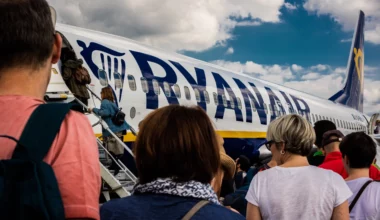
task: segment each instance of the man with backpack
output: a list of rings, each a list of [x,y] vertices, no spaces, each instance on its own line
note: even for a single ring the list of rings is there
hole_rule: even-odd
[[[43,99],[50,79],[52,64],[57,63],[60,57],[62,38],[54,31],[55,18],[52,19],[51,9],[45,0],[0,0],[0,102],[1,108],[0,117],[0,219],[37,219],[41,220],[54,219],[99,219],[100,170],[98,149],[92,128],[87,118],[81,114],[70,110],[70,106],[66,104],[44,104]]]
[[[346,182],[353,194],[349,200],[350,219],[356,220],[362,219],[375,220],[380,219],[380,208],[379,204],[380,198],[380,182],[374,180],[370,178],[369,171],[377,152],[377,145],[371,137],[362,132],[355,132],[357,133],[352,133],[344,137],[340,145],[340,150],[342,154],[345,167],[347,171],[348,175]]]
[[[88,104],[88,100],[90,96],[88,91],[86,85],[91,83],[91,78],[87,70],[83,66],[83,59],[77,59],[74,50],[61,50],[66,53],[63,62],[62,68],[63,72],[62,76],[66,84],[75,97],[79,99],[83,103],[87,106]],[[78,110],[83,113],[85,112],[82,107]]]

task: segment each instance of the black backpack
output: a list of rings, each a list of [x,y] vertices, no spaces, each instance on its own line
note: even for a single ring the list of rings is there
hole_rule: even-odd
[[[123,124],[125,120],[125,113],[120,110],[123,108],[118,108],[116,112],[112,118],[112,122],[116,125],[119,126],[123,125]]]
[[[11,159],[5,160],[0,160],[0,219],[5,220],[11,219],[14,220],[31,219],[48,220],[65,220],[64,209],[57,181],[52,167],[42,160],[48,152],[60,128],[62,122],[70,109],[70,105],[66,104],[42,104],[35,109],[27,123],[19,140],[6,135],[0,135],[0,137],[11,139],[17,143]]]

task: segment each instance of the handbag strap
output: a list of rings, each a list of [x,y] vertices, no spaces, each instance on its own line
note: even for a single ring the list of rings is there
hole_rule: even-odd
[[[349,211],[350,213],[357,202],[361,195],[369,184],[374,181],[372,180],[368,180],[361,188],[350,205],[349,207]]]
[[[190,211],[181,219],[184,220],[190,220],[194,215],[194,214],[198,212],[201,208],[209,203],[209,201],[203,200],[194,205]]]

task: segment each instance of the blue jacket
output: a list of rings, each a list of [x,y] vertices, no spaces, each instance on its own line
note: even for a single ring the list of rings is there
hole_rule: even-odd
[[[125,122],[120,126],[115,125],[112,121],[112,117],[117,113],[118,109],[118,108],[115,103],[112,102],[106,99],[102,99],[100,109],[94,108],[93,111],[96,115],[101,116],[101,117],[107,124],[112,132],[119,132],[124,130],[128,130],[129,128],[128,124]],[[111,135],[108,131],[103,128],[102,133],[103,137],[107,137]]]
[[[102,205],[100,209],[100,214],[101,220],[145,220],[149,219],[162,220],[178,220],[183,218],[187,213],[200,199],[160,194],[138,194],[125,197],[126,198],[112,200]],[[214,219],[223,220],[241,220],[245,219],[242,215],[235,213],[220,205],[209,203],[198,211],[191,219],[194,220]]]

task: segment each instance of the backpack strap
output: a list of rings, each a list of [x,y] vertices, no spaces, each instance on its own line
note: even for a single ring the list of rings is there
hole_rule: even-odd
[[[53,104],[42,104],[37,107],[32,114],[29,119],[25,127],[18,143],[12,157],[13,158],[28,160],[38,162],[43,160],[50,148],[56,136],[67,113],[69,112],[71,105],[67,104],[59,104],[55,103]]]
[[[193,217],[195,213],[199,211],[201,208],[209,203],[209,201],[203,200],[202,200],[192,207],[192,209],[181,219],[184,220],[190,220],[192,216]]]
[[[350,205],[349,207],[349,211],[350,213],[357,202],[361,195],[369,184],[374,181],[372,180],[368,180],[361,188]]]

